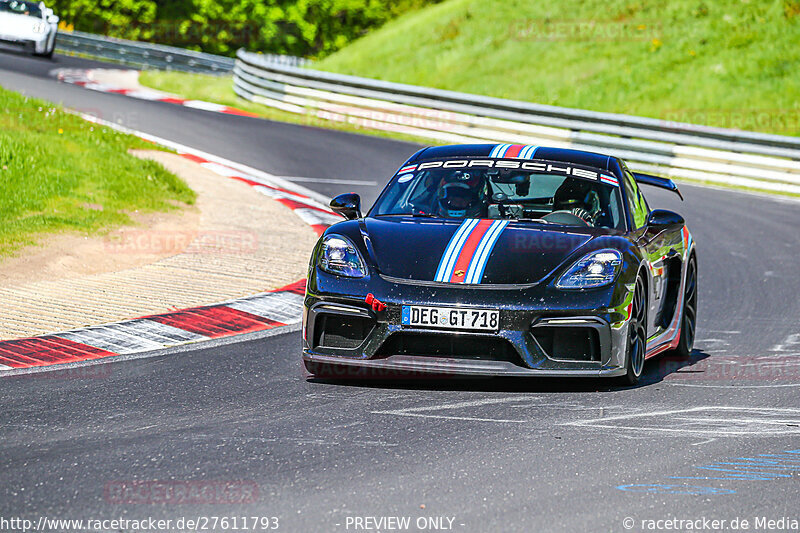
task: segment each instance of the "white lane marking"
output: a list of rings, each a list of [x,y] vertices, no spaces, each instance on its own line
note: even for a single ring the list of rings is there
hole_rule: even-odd
[[[227,106],[219,104],[208,102],[196,100],[187,100],[183,102],[184,106],[196,109],[217,112],[222,112],[226,110]]]
[[[344,220],[341,216],[327,213],[311,208],[297,208],[292,211],[302,220],[309,225],[332,225],[341,221]]]
[[[378,414],[427,418],[470,421],[509,423],[524,423],[529,421],[527,420],[496,419],[464,416],[453,416],[445,415],[423,414],[427,412],[454,409],[458,409],[500,404],[513,402],[526,401],[526,398],[512,397],[495,398],[457,402],[455,403],[418,407],[405,408],[401,409],[372,411],[371,414]]]
[[[419,412],[466,408],[488,405],[514,402],[517,401],[525,401],[525,398],[513,397],[508,397],[504,398],[491,398],[479,400],[464,401],[455,403],[429,406],[407,408],[387,411],[378,411],[382,414],[389,414],[413,412]]]
[[[702,388],[735,388],[739,389],[744,388],[781,388],[800,387],[800,383],[786,384],[758,385],[744,385],[740,384],[720,385],[707,385],[695,384],[677,383],[673,381],[665,381],[668,385],[689,387]]]
[[[229,177],[243,177],[241,172],[227,166],[218,163],[212,162],[203,162],[199,165],[206,169],[222,176]]]
[[[791,434],[800,434],[800,409],[774,408],[759,408],[724,406],[707,406],[693,408],[614,416],[573,422],[567,422],[560,425],[634,431],[639,432],[672,433],[712,437],[727,436],[777,436]],[[702,417],[702,412],[711,413],[732,413],[732,417]],[[645,417],[656,418],[652,420],[642,420],[642,425],[626,425],[615,422],[632,422]],[[678,421],[678,426],[666,427],[672,422]],[[788,418],[776,418],[780,415],[788,415]],[[736,414],[744,415],[736,418]],[[691,414],[699,416],[686,416]]]
[[[295,176],[279,176],[283,179],[292,182],[326,183],[330,184],[353,185],[373,186],[377,186],[378,182],[374,181],[364,180],[347,179],[325,178],[297,177]]]
[[[760,408],[729,406],[705,406],[691,408],[662,411],[647,412],[632,414],[619,415],[607,417],[597,420],[607,421],[620,420],[652,416],[660,416],[676,414],[682,414],[701,411],[757,411],[770,412],[793,413],[800,414],[800,409],[786,408]],[[566,423],[566,425],[581,425],[594,422],[591,420],[587,421],[582,421]]]
[[[523,423],[530,422],[527,420],[492,419],[485,418],[467,417],[441,415],[437,415],[416,413],[400,413],[384,411],[373,411],[372,414],[391,414],[397,416],[415,417],[452,420],[471,421],[485,422],[506,423]]]
[[[699,442],[693,443],[690,445],[694,446],[697,446],[709,443],[717,440],[717,438],[710,438]]]
[[[146,90],[131,90],[127,92],[126,91],[125,96],[131,97],[139,99],[153,101],[157,101],[163,99],[167,97],[164,93],[160,93]]]
[[[795,334],[791,334],[784,339],[784,341],[773,346],[771,350],[780,352],[787,351],[794,349],[800,345],[800,332]]]
[[[0,364],[0,370],[11,370],[12,368],[12,367]]]

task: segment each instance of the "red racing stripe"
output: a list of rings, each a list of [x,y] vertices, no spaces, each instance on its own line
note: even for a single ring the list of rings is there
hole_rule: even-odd
[[[518,157],[519,154],[524,147],[524,145],[511,145],[513,146],[509,147],[504,156],[506,158],[513,158]]]
[[[114,356],[119,354],[55,336],[45,336],[36,338],[31,338],[0,342],[0,364],[14,368],[23,368],[73,362]]]
[[[460,252],[450,279],[450,283],[463,283],[467,269],[479,243],[492,224],[493,220],[482,219],[471,232]]]
[[[216,338],[249,332],[266,330],[286,325],[280,322],[274,321],[222,305],[185,310],[167,314],[148,317],[148,319],[212,338]]]

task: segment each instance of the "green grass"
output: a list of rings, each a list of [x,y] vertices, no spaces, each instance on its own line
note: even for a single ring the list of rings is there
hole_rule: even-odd
[[[709,125],[793,135],[800,132],[800,0],[559,0],[449,0],[444,3],[402,16],[313,66],[318,69],[417,85],[568,107],[622,113]]]
[[[45,101],[25,97],[0,87],[0,256],[10,256],[21,247],[35,243],[40,234],[64,231],[76,231],[88,234],[101,234],[110,228],[132,223],[129,213],[163,211],[194,202],[195,194],[184,182],[155,162],[142,160],[127,153],[130,148],[153,148],[152,144],[88,122]]]

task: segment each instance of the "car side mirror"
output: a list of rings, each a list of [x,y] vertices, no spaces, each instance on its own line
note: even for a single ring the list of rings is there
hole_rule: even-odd
[[[674,212],[660,209],[656,209],[651,212],[648,218],[648,228],[652,230],[661,231],[671,229],[676,229],[683,226],[685,222],[684,218],[680,215]]]
[[[361,218],[360,203],[361,205],[360,196],[355,193],[346,193],[337,196],[330,201],[330,206],[333,211],[343,216],[349,220],[353,220]]]

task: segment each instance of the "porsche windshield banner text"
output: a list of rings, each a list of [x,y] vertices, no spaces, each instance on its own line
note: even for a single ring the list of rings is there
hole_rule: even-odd
[[[460,159],[444,161],[430,161],[414,165],[406,165],[397,172],[401,174],[421,170],[437,168],[485,168],[518,169],[536,172],[560,174],[593,180],[600,180],[618,186],[618,180],[614,177],[574,166],[526,161],[521,161],[500,159],[496,160],[490,159]]]

